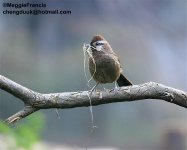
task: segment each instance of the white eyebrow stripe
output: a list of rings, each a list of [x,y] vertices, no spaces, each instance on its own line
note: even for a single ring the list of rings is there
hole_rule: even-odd
[[[108,42],[104,40],[99,40],[101,41],[97,41],[92,44],[96,44],[94,43],[104,44]]]

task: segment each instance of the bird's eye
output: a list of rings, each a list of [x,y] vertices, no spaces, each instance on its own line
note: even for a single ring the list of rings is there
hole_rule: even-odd
[[[98,46],[99,44],[99,42],[96,42],[95,45]]]
[[[105,44],[98,41],[94,44],[97,46],[103,45]]]

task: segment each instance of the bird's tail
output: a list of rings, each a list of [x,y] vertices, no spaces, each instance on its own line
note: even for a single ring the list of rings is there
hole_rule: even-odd
[[[124,75],[120,74],[120,76],[117,81],[117,82],[119,86],[120,87],[125,86],[129,86],[133,84],[127,79],[126,78]]]

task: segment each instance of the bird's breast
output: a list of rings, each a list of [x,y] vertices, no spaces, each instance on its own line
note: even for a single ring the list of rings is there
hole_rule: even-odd
[[[90,72],[96,82],[103,83],[111,83],[115,81],[119,78],[121,70],[120,65],[120,64],[117,57],[115,55],[111,54],[102,54],[100,53],[99,55],[95,54],[92,59],[91,57],[89,60],[89,66]]]

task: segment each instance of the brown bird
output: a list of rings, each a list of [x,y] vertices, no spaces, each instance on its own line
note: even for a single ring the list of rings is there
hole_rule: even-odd
[[[118,82],[117,83],[120,87],[123,86],[128,86],[133,84],[127,79],[123,76],[121,67],[120,62],[117,56],[112,49],[110,45],[103,36],[99,35],[94,35],[90,44],[91,46],[91,52],[93,57],[90,57],[89,60],[89,69],[91,74],[93,78],[97,83],[93,88],[94,89],[99,83],[103,84],[108,83]]]

